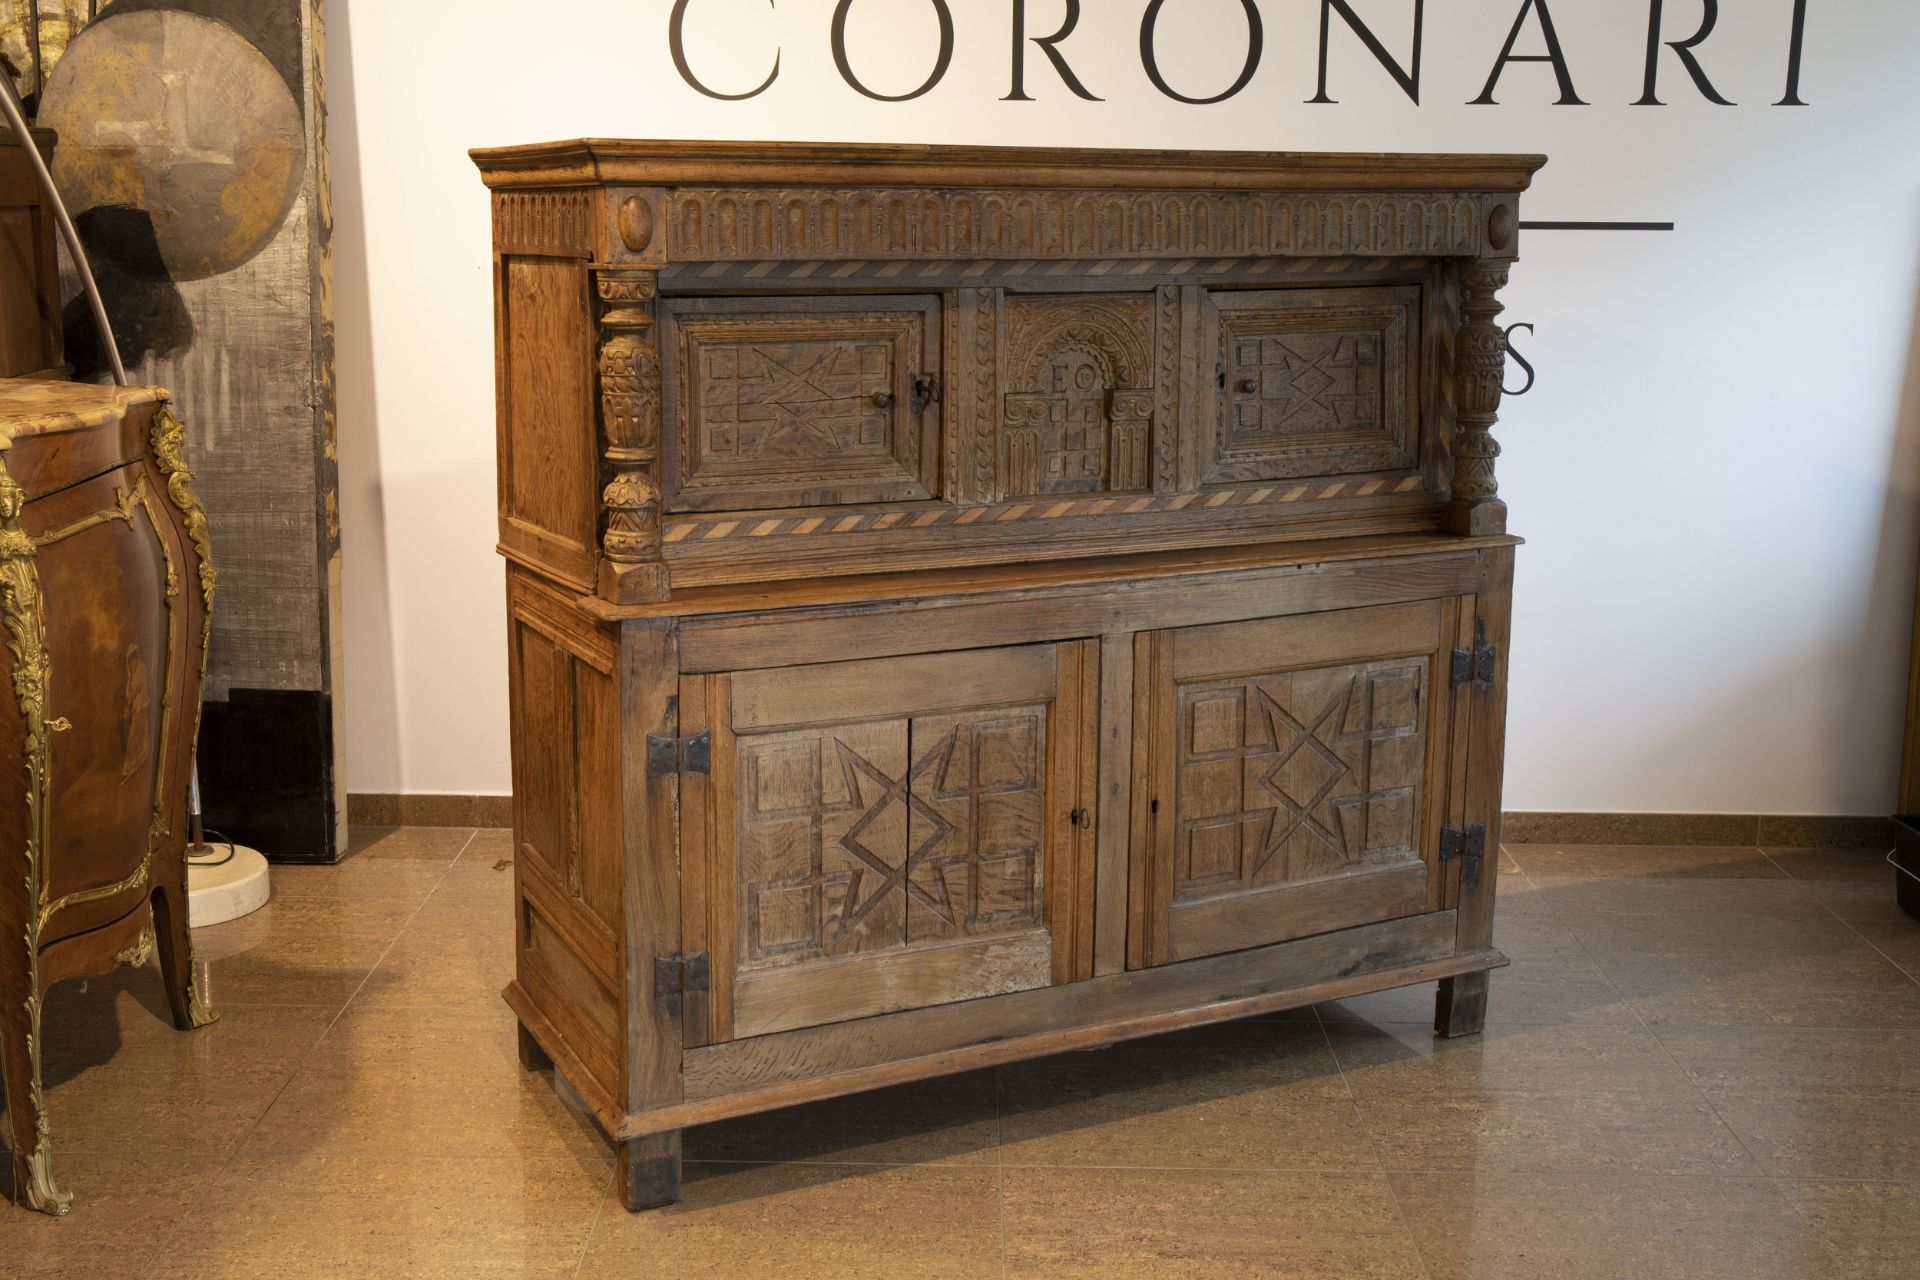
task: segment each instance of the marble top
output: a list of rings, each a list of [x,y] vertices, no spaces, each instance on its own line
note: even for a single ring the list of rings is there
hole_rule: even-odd
[[[22,435],[53,434],[102,426],[120,421],[132,408],[168,398],[164,388],[149,386],[120,387],[68,381],[21,378],[0,379],[0,442],[8,443]]]

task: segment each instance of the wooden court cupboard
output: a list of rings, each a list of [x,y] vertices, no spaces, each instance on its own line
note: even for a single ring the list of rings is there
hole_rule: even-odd
[[[1493,475],[1505,336],[1496,321],[1536,157],[1275,155],[582,140],[475,153],[493,197],[500,517],[510,628],[519,969],[508,991],[528,1065],[556,1064],[618,1144],[630,1207],[675,1199],[683,1127],[881,1085],[1438,978],[1441,1033],[1477,1031],[1499,953],[1491,946],[1513,547]]]

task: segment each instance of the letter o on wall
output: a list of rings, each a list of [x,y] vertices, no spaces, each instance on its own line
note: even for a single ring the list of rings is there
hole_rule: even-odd
[[[832,23],[832,52],[837,69],[847,84],[866,97],[879,101],[898,102],[915,99],[931,91],[944,77],[950,66],[954,50],[955,35],[953,18],[946,0],[932,0],[940,28],[940,46],[937,61],[928,79],[918,88],[905,94],[889,95],[874,91],[862,83],[851,68],[846,45],[846,23],[854,0],[838,0]]]
[[[1143,16],[1140,38],[1140,50],[1143,68],[1155,87],[1168,97],[1180,102],[1193,105],[1209,105],[1227,100],[1241,92],[1250,82],[1257,71],[1263,53],[1263,25],[1255,0],[1240,0],[1247,17],[1249,33],[1248,55],[1240,76],[1226,91],[1211,97],[1193,97],[1182,94],[1169,85],[1160,71],[1155,50],[1155,39],[1158,19],[1167,0],[1151,0]]]

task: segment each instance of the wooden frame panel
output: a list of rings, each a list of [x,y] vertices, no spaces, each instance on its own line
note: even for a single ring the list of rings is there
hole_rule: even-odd
[[[1448,599],[1158,632],[1140,639],[1147,674],[1138,687],[1148,716],[1135,741],[1146,757],[1147,800],[1134,881],[1141,899],[1130,957],[1135,965],[1151,965],[1245,948],[1423,912],[1438,901],[1438,839],[1455,789],[1448,767],[1455,721],[1449,661],[1462,605]]]
[[[597,418],[594,394],[592,287],[585,263],[572,257],[502,252],[496,255],[496,374],[499,423],[497,451],[501,548],[512,558],[540,568],[572,586],[590,591],[599,549],[597,527],[600,498]]]
[[[680,685],[688,723],[711,733],[711,778],[683,774],[682,906],[690,936],[711,948],[711,990],[688,998],[689,1043],[713,1043],[942,1001],[963,1000],[1088,976],[1092,969],[1094,810],[1092,691],[1099,680],[1097,643],[1081,642],[689,676]],[[938,940],[944,926],[926,908],[955,901],[949,874],[990,880],[984,832],[969,834],[1014,783],[976,755],[963,767],[957,751],[977,752],[1030,710],[1043,713],[1044,751],[1032,820],[1041,857],[1032,927]],[[810,840],[848,869],[793,884],[811,906],[771,927],[742,879],[749,872],[740,833],[750,811],[775,823],[808,815],[812,834],[779,835],[771,850],[790,861],[793,837]],[[884,851],[878,844],[894,804],[904,807],[905,822],[892,822],[904,861],[895,869],[898,922],[860,895]],[[846,923],[862,907],[859,929],[902,930],[907,945],[854,935],[822,954],[828,918]],[[937,855],[954,841],[973,851],[965,868]],[[798,962],[784,959],[789,943],[767,952],[772,939],[792,936]],[[927,728],[928,738],[909,749],[909,725]],[[888,736],[898,734],[898,759],[882,758]],[[789,802],[795,786],[814,799],[795,810]],[[954,920],[970,921],[984,897]]]
[[[1477,548],[1450,549],[1423,554],[1348,561],[1335,553],[1293,565],[1220,569],[1215,572],[1120,578],[1049,576],[990,596],[958,591],[944,596],[932,583],[918,598],[876,600],[851,610],[832,603],[817,607],[755,608],[687,620],[686,662],[690,671],[736,670],[782,662],[820,662],[836,657],[872,657],[1114,634],[1449,597],[1472,592],[1481,578],[1481,559]],[[756,592],[755,602],[776,603]]]
[[[1219,373],[1209,416],[1215,430],[1200,433],[1199,486],[1379,473],[1396,478],[1419,469],[1422,453],[1422,291],[1418,286],[1206,290],[1205,299],[1206,342]]]
[[[669,298],[660,307],[667,431],[664,441],[665,509],[679,513],[928,500],[939,491],[943,414],[940,394],[943,304],[939,295],[814,297]]]
[[[800,1030],[689,1051],[684,1104],[627,1117],[621,1136],[665,1130],[1070,1050],[1087,1048],[1465,973],[1481,973],[1508,963],[1498,951],[1456,952],[1453,914],[1444,911],[1226,955],[1096,978],[1089,982],[869,1018],[854,1025]]]

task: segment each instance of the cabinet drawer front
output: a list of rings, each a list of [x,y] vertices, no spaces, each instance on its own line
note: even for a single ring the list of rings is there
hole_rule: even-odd
[[[1073,902],[1092,890],[1080,877],[1081,843],[1072,813],[1082,806],[1083,669],[1095,646],[1076,642],[692,677],[683,683],[683,700],[704,700],[712,733],[711,774],[702,841],[687,856],[708,915],[687,927],[707,934],[713,952],[712,1039],[742,1037],[1048,985],[1082,971]]]
[[[1420,461],[1417,353],[1421,290],[1410,286],[1220,292],[1209,295],[1208,319],[1214,337],[1217,430],[1202,443],[1202,484],[1342,475],[1414,468]]]
[[[932,297],[671,300],[665,305],[668,413],[673,424],[666,463],[668,509],[682,511],[730,510],[926,499],[938,488],[940,303]]]
[[[1142,639],[1143,743],[1149,791],[1145,854],[1147,911],[1134,962],[1152,964],[1235,950],[1423,912],[1438,906],[1437,849],[1452,787],[1456,725],[1449,664],[1466,613],[1457,599],[1160,632]]]

